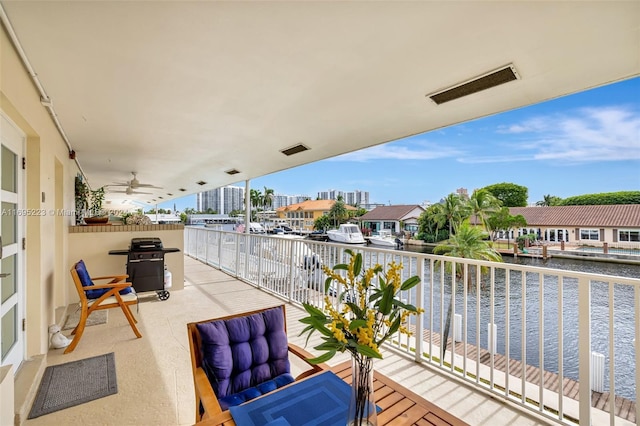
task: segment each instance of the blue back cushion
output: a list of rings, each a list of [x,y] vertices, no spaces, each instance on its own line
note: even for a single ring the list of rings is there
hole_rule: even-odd
[[[80,260],[75,266],[76,271],[79,277],[81,283],[83,287],[89,287],[94,285],[86,268],[86,266],[83,260]],[[86,295],[88,299],[97,299],[109,290],[107,289],[99,289],[95,290],[85,290]],[[132,287],[128,287],[120,291],[122,295],[130,293],[132,291]]]
[[[284,374],[290,373],[290,366],[288,358],[288,345],[284,325],[284,313],[282,307],[276,307],[256,314],[224,320],[216,320],[196,325],[201,337],[203,367],[216,394],[219,399],[258,385]]]

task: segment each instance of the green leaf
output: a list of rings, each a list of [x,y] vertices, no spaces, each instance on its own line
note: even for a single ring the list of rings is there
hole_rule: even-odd
[[[356,316],[356,317],[360,317],[359,318],[363,316],[363,313],[361,309],[355,304],[351,302],[346,302],[345,304],[347,305]]]
[[[382,358],[381,354],[379,354],[371,348],[368,346],[357,344],[356,350],[361,354],[368,357],[376,358],[380,359]]]
[[[334,339],[330,339],[315,347],[313,348],[317,350],[323,351],[327,350],[328,351],[341,349],[344,345],[344,343],[338,342],[338,341]]]
[[[348,265],[346,264],[338,264],[333,267],[333,270],[348,270]]]
[[[323,312],[314,306],[303,302],[303,306],[306,311],[313,317],[322,317],[324,318],[325,316],[324,312]]]
[[[382,297],[384,292],[377,290],[373,292],[369,298],[369,302],[373,302]]]
[[[349,330],[353,331],[359,327],[365,327],[367,323],[366,320],[365,320],[362,319],[352,320],[349,326]]]
[[[335,350],[330,350],[324,354],[312,359],[307,359],[308,362],[312,364],[318,364],[323,363],[329,360],[335,355],[337,351]]]
[[[401,316],[398,316],[392,324],[387,333],[389,335],[396,333],[400,326],[401,322]]]
[[[413,276],[403,282],[400,288],[403,292],[410,289],[414,287],[418,284],[420,283],[420,278],[417,276]]]
[[[361,253],[358,253],[355,257],[354,265],[353,270],[354,276],[359,276],[362,269],[362,264],[363,262]]]
[[[401,301],[397,299],[394,299],[393,301],[393,305],[407,310],[411,312],[415,312],[418,310],[417,309],[414,305],[410,304],[406,304]]]
[[[393,290],[393,286],[388,286],[383,290],[383,295],[378,307],[380,313],[386,316],[390,313],[393,305],[393,297],[394,295]]]
[[[324,293],[327,294],[329,293],[329,288],[330,290],[331,284],[333,279],[331,277],[327,277],[325,281],[325,289]]]

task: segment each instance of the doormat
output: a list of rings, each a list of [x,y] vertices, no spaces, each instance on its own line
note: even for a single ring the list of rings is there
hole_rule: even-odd
[[[108,317],[108,310],[101,310],[91,313],[88,317],[85,326],[91,326],[101,324],[106,324]],[[69,315],[62,330],[66,330],[73,329],[78,325],[80,317],[81,310],[79,309]]]
[[[114,352],[107,354],[47,367],[42,378],[36,397],[27,419],[34,418],[110,395],[117,393],[117,383]]]

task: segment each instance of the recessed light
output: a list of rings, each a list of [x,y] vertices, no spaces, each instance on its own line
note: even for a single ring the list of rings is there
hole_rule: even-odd
[[[299,144],[279,151],[288,156],[296,154],[311,149],[306,146],[302,144]]]
[[[450,101],[488,89],[515,80],[519,78],[514,66],[511,64],[489,72],[446,89],[427,95],[432,101],[439,105],[446,102]]]
[[[233,175],[238,174],[241,172],[236,169],[231,169],[224,172],[228,174],[230,175]]]
[[[199,181],[195,183],[199,184],[198,185],[202,186],[206,184],[207,183],[203,181]]]
[[[167,193],[168,196],[173,196],[173,194],[171,193]]]
[[[184,192],[188,191],[184,188],[179,188],[179,191]]]

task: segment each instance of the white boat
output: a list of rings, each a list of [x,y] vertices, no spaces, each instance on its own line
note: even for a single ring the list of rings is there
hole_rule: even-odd
[[[375,234],[369,237],[368,238],[369,243],[378,246],[390,248],[395,248],[403,245],[402,240],[393,236],[390,230],[386,229],[382,229]]]
[[[341,224],[338,229],[330,230],[327,231],[327,236],[330,241],[334,242],[350,244],[362,244],[366,243],[366,242],[358,226],[354,224]]]

